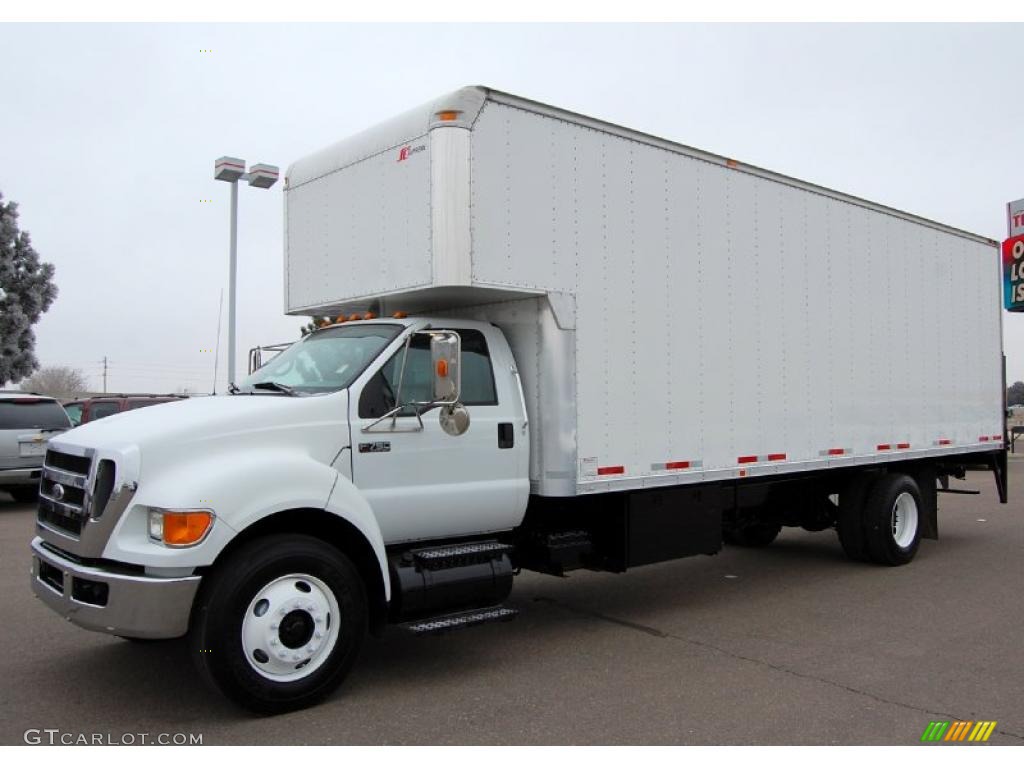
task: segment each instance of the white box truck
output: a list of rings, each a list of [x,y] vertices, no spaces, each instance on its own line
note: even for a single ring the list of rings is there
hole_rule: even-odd
[[[232,394],[167,404],[90,423],[51,440],[42,478],[32,573],[33,590],[52,609],[82,627],[134,639],[189,636],[200,668],[232,700],[262,713],[306,706],[337,687],[353,663],[365,636],[393,623],[423,634],[511,618],[515,611],[503,605],[518,568],[560,575],[577,568],[616,571],[720,549],[723,541],[764,547],[786,526],[835,531],[849,557],[887,566],[908,563],[923,537],[937,538],[937,495],[971,467],[992,470],[1003,502],[1007,493],[999,261],[995,242],[923,218],[621,127],[485,88],[465,88],[292,164],[285,181],[285,309],[289,314],[333,318],[232,386]]]

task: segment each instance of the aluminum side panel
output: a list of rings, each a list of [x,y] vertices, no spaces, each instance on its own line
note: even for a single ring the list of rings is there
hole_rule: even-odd
[[[575,342],[577,460],[594,459],[585,468],[624,466],[624,474],[587,477],[578,461],[580,490],[752,475],[889,459],[877,446],[909,442],[913,455],[935,455],[987,446],[978,438],[1001,433],[998,253],[987,243],[888,212],[527,109],[488,102],[472,131],[472,275],[474,284],[574,293],[577,311]],[[786,455],[784,460],[740,465],[739,456]],[[658,463],[694,461],[690,469],[668,474]],[[830,449],[843,449],[843,457],[828,457]]]
[[[432,280],[431,157],[429,136],[425,135],[408,142],[409,148],[423,147],[399,161],[400,148],[389,149],[288,190],[286,212],[287,311],[294,314],[313,309],[321,311],[356,298],[428,285]]]

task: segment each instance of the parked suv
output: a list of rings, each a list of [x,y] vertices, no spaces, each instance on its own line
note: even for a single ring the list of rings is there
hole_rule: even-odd
[[[0,490],[9,492],[17,502],[33,501],[38,491],[39,481],[48,439],[54,435],[70,429],[72,425],[68,416],[56,399],[49,397],[25,392],[0,391]]]
[[[182,395],[128,394],[110,394],[102,396],[67,402],[63,405],[75,427],[101,418],[121,412],[182,399]]]

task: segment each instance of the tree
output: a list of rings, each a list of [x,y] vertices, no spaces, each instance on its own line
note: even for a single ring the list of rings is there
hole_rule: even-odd
[[[1024,405],[1024,382],[1019,381],[1016,382],[1007,389],[1007,406]]]
[[[22,382],[20,386],[22,390],[48,395],[56,398],[71,399],[89,390],[87,379],[80,370],[63,366],[52,366],[43,368]]]
[[[56,298],[57,288],[52,281],[54,270],[53,264],[43,263],[31,245],[29,234],[19,230],[17,223],[17,204],[13,202],[4,203],[0,193],[0,387],[10,381],[17,381],[29,375],[38,368],[39,364],[35,356],[35,336],[32,328]]]
[[[324,316],[325,317],[313,316],[308,324],[301,327],[301,336],[305,336],[319,328],[321,323],[329,322],[331,318]]]

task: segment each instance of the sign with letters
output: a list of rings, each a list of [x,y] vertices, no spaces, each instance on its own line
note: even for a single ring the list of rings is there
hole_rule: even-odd
[[[1011,312],[1024,312],[1024,234],[1007,238],[1002,245],[1004,308]]]

